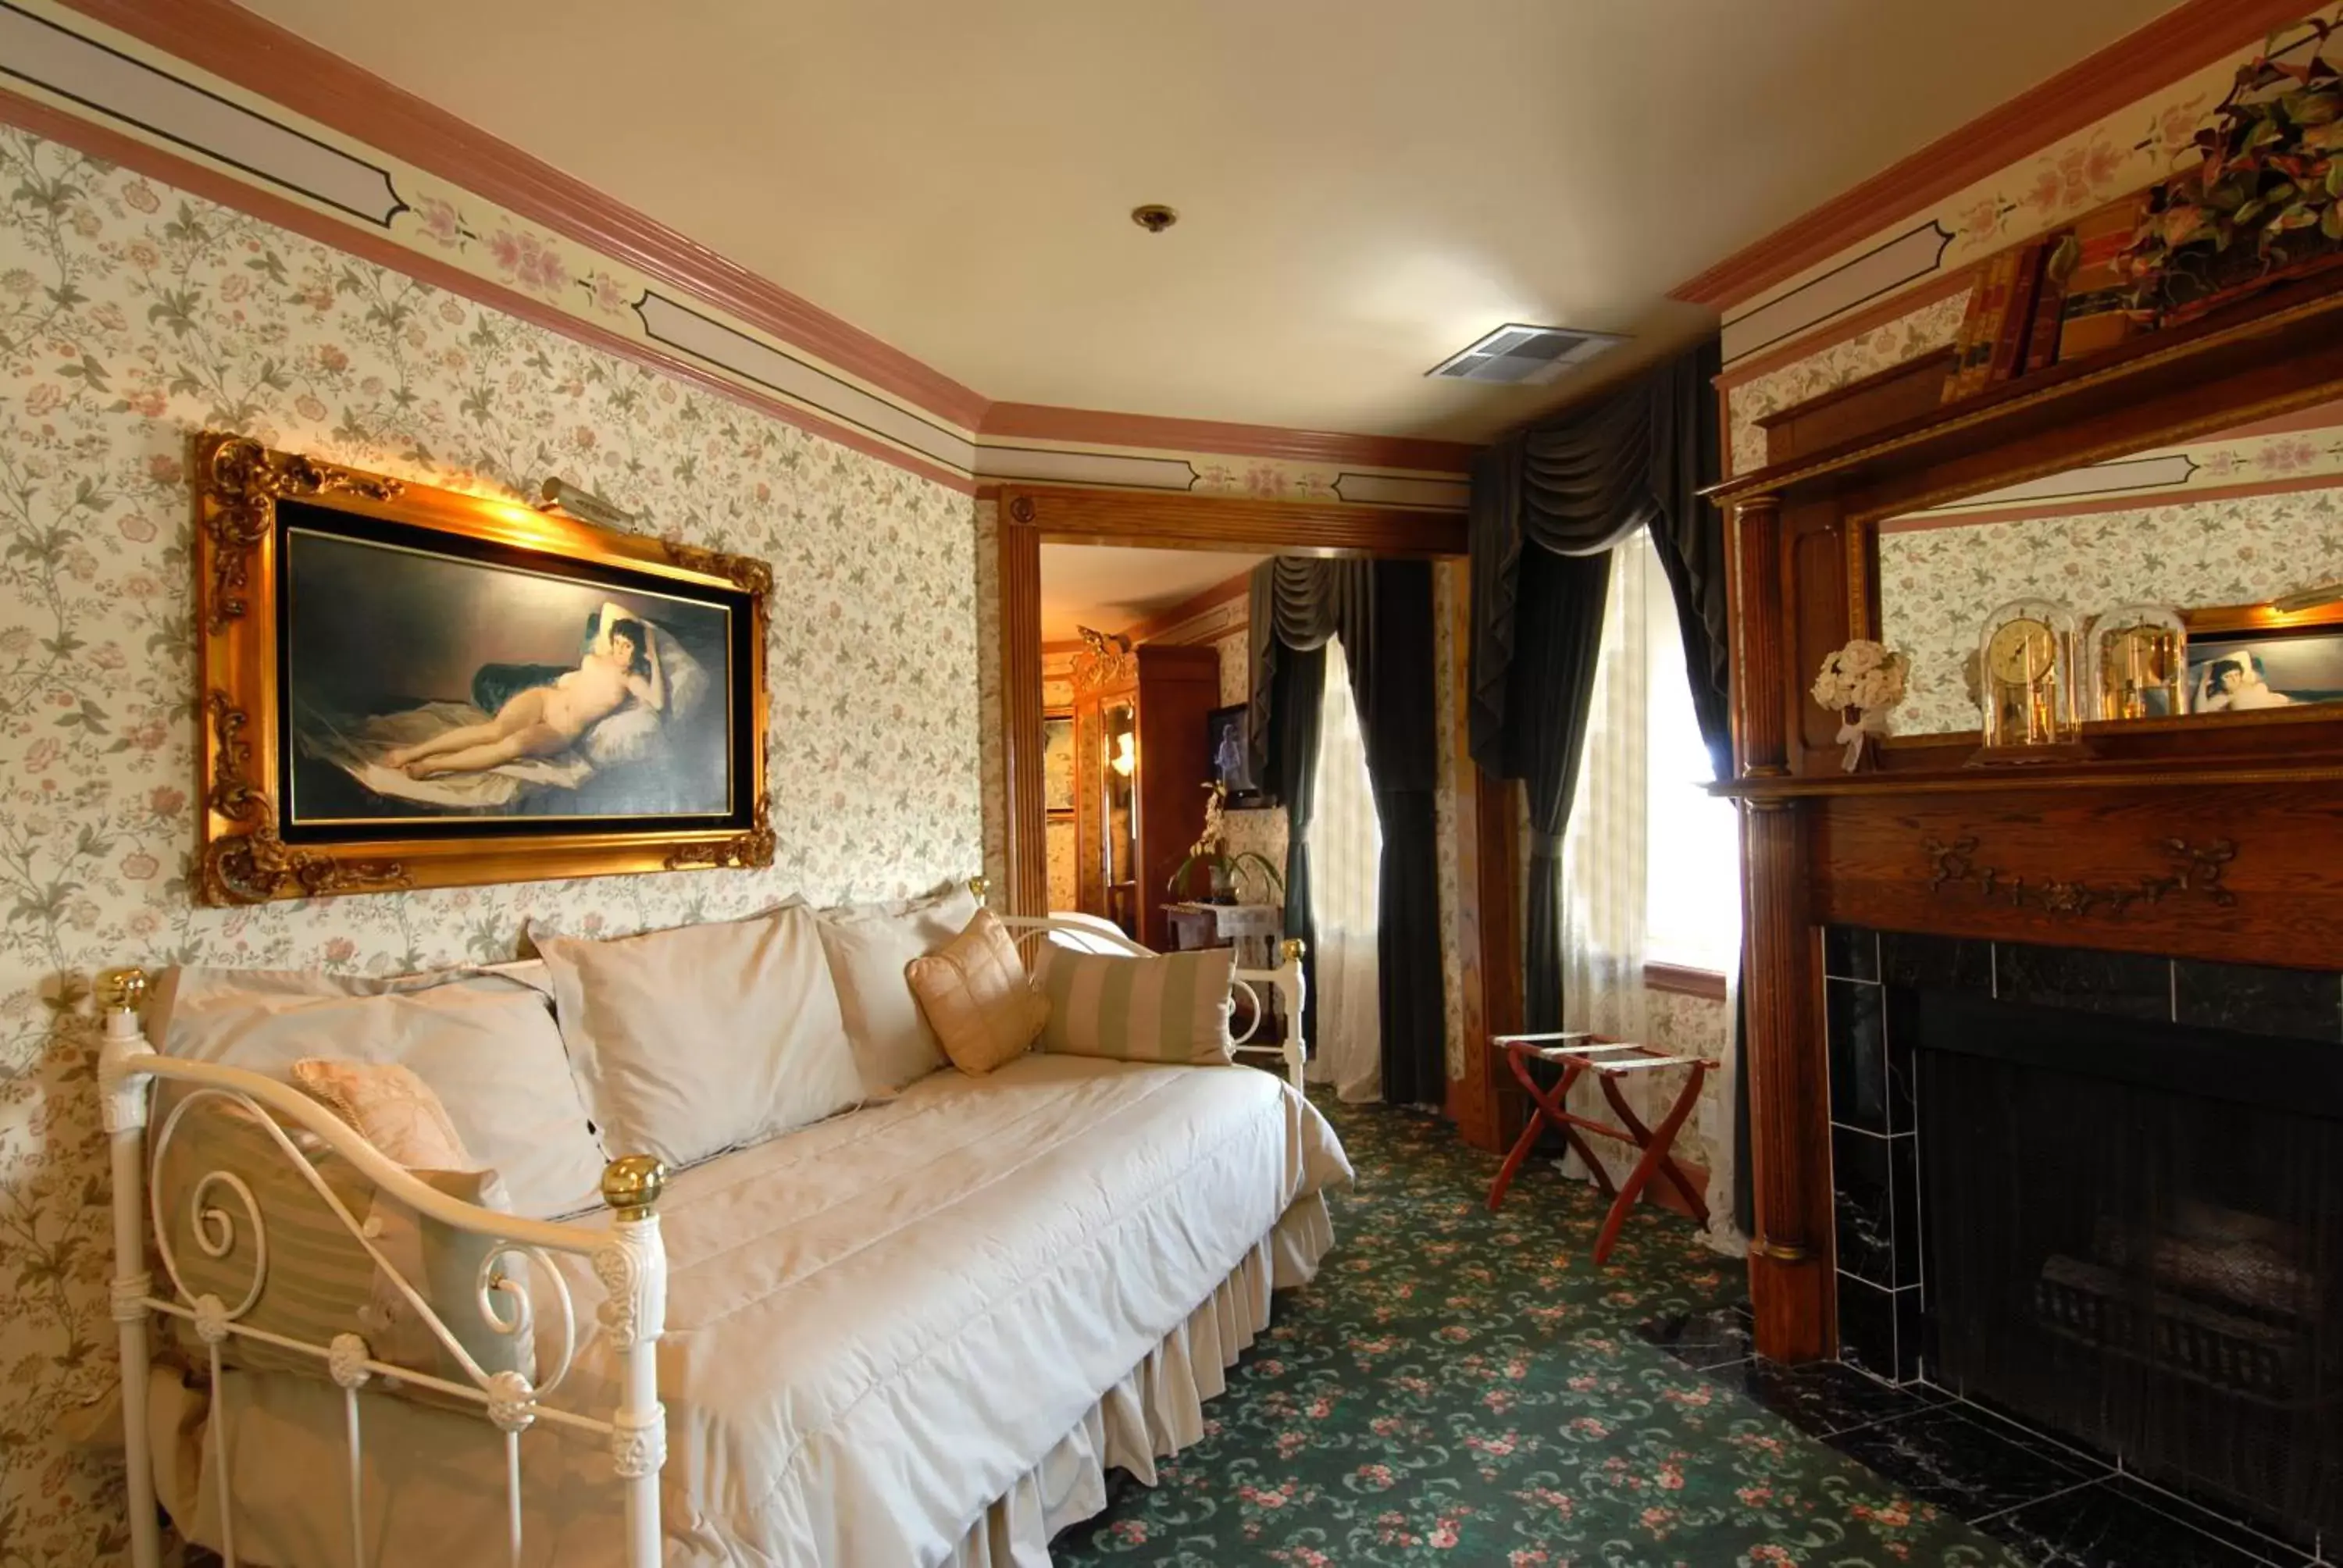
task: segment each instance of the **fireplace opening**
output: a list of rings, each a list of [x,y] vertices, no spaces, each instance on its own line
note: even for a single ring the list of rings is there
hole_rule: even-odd
[[[2140,1475],[2227,1504],[2291,1536],[2343,1533],[2343,1048],[1933,994],[1918,1000],[1917,1103],[1924,1252],[1923,1356],[1931,1381],[2098,1450]]]

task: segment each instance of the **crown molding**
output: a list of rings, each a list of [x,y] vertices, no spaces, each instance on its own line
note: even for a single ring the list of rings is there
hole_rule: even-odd
[[[1451,476],[1466,473],[1477,446],[1424,438],[1346,434],[1001,401],[990,406],[978,429],[980,446],[1021,439],[1090,446],[1246,456],[1334,466]]]
[[[1752,297],[1933,204],[2304,15],[2308,0],[2187,0],[2153,21],[1917,151],[1669,291],[1676,300],[1720,308]]]

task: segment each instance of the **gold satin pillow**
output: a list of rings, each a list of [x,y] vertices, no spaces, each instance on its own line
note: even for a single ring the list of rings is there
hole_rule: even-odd
[[[971,1075],[982,1075],[1025,1052],[1048,1020],[1048,1004],[1034,991],[1009,932],[989,910],[980,910],[962,933],[937,953],[913,960],[906,968],[907,981],[953,1066]]]
[[[437,1096],[413,1070],[397,1062],[367,1062],[310,1058],[294,1062],[291,1071],[297,1085],[337,1114],[379,1151],[408,1170],[461,1171],[477,1166]]]

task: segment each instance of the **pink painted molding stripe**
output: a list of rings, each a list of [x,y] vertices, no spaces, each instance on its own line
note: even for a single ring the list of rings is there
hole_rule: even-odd
[[[671,356],[402,246],[396,241],[261,189],[244,180],[79,117],[0,88],[0,121],[263,219],[297,234],[722,395],[753,409],[966,495],[974,493],[973,479],[778,398],[764,397],[691,360]]]
[[[1917,514],[1883,521],[1877,526],[1882,534],[1930,531],[1952,528],[2204,504],[2343,487],[2343,474],[2326,473],[2190,488],[2177,487],[2078,496],[2067,499],[1972,511]]]
[[[647,216],[343,58],[226,0],[61,0],[69,9],[477,195],[497,206],[699,298],[945,423],[1001,444],[1022,440],[1124,448],[1215,453],[1453,476],[1465,471],[1472,445],[993,403],[983,395]],[[514,313],[598,343],[608,338],[568,318],[516,308]],[[261,193],[214,185],[201,194],[257,213]],[[355,249],[357,246],[287,223],[307,236]],[[888,447],[915,472],[933,466]],[[368,256],[422,276],[417,264]],[[457,292],[488,297],[469,279]]]
[[[1098,446],[1250,456],[1296,461],[1446,475],[1465,473],[1476,447],[1467,444],[1421,438],[1353,435],[1005,402],[991,404],[979,428],[980,444],[998,444],[1017,438]]]

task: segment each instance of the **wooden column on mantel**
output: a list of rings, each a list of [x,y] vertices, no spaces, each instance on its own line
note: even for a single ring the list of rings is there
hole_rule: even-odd
[[[1805,696],[1819,662],[1851,638],[1879,636],[1875,525],[1901,513],[2324,402],[2343,394],[2343,275],[2288,286],[1945,407],[1915,395],[1915,377],[1941,374],[1941,359],[1835,397],[1825,418],[1775,420],[1768,465],[1709,492],[1731,511],[1736,778],[1717,789],[1744,802],[1746,1030],[1756,1225],[1749,1269],[1759,1351],[1792,1362],[1835,1352],[1832,1190],[1819,927],[1825,922],[2289,966],[2343,969],[2343,922],[2328,916],[2343,895],[2343,705],[2085,726],[2088,759],[2025,766],[1972,767],[1976,733],[1892,739],[1871,772],[1843,772],[1833,716]]]
[[[1817,1037],[1819,974],[1808,908],[1803,815],[1791,801],[1760,798],[1748,802],[1743,817],[1744,924],[1747,973],[1783,980],[1749,989],[1745,1059],[1751,1089],[1755,1231],[1750,1245],[1753,1301],[1764,1301],[1775,1325],[1768,1352],[1785,1360],[1811,1360],[1828,1352],[1833,1342],[1822,1330],[1835,1321],[1828,1232],[1832,1220],[1827,1165],[1819,1184],[1801,1164],[1802,1152],[1828,1146],[1827,1090],[1820,1058],[1805,1045]],[[1733,518],[1737,619],[1732,653],[1738,774],[1749,779],[1789,778],[1783,552],[1779,502],[1769,495],[1736,505]]]

